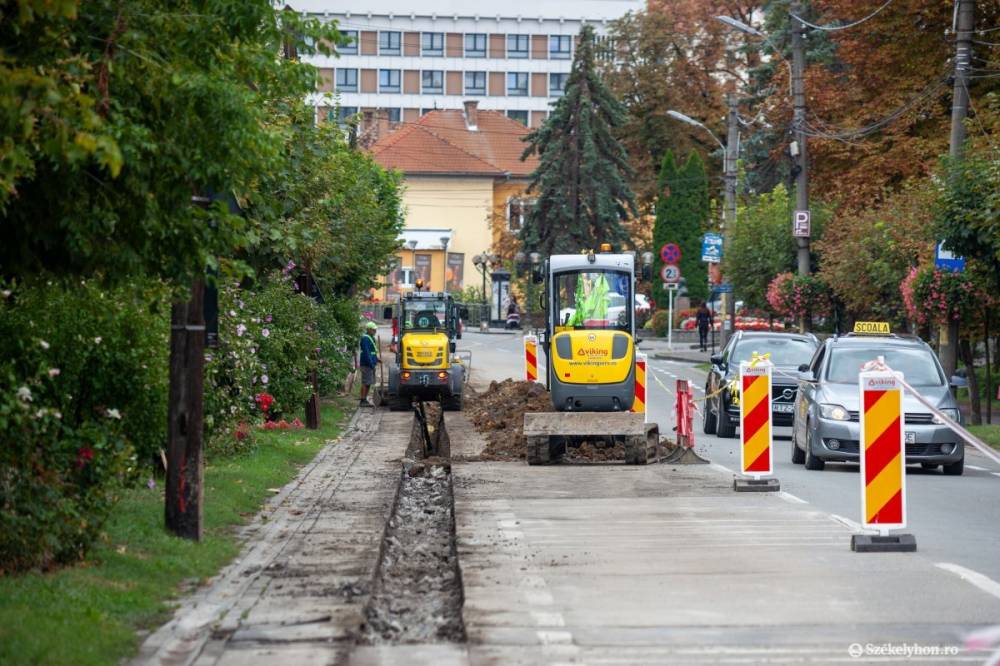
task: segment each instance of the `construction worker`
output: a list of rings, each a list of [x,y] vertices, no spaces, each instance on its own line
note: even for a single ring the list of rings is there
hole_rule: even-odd
[[[377,343],[374,337],[378,327],[374,321],[368,321],[365,326],[365,332],[360,339],[360,354],[359,365],[361,372],[362,384],[359,403],[359,407],[374,406],[368,400],[370,388],[374,382],[376,366],[382,362],[379,356]]]

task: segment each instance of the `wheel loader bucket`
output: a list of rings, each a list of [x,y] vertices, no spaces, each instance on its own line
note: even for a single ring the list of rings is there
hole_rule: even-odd
[[[577,446],[586,441],[602,440],[624,444],[626,455],[625,463],[642,465],[657,461],[659,432],[657,424],[645,423],[643,414],[624,412],[542,412],[524,414],[523,432],[527,442],[527,460],[529,465],[539,465],[554,462],[566,452],[567,447]]]

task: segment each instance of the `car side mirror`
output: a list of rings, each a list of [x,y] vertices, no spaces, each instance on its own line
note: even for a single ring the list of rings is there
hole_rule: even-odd
[[[383,318],[386,319],[391,319],[392,317],[392,308],[390,307],[385,307],[383,310]]]
[[[814,373],[807,367],[805,370],[800,370],[798,374],[798,379],[805,382],[812,383],[816,381]]]
[[[710,362],[714,365],[722,367],[724,363],[721,353],[715,353],[710,356]]]

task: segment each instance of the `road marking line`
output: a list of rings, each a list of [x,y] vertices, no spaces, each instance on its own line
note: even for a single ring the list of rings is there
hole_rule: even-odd
[[[538,605],[551,605],[554,603],[554,599],[551,593],[547,591],[537,591],[529,590],[524,592],[524,596],[528,603]]]
[[[561,613],[557,612],[549,612],[529,611],[538,626],[555,627],[565,627],[565,621]]]
[[[724,473],[731,474],[736,474],[732,470],[718,463],[711,463],[710,466],[715,469]]]
[[[565,631],[559,631],[541,630],[536,632],[536,634],[541,641],[543,645],[550,645],[559,644],[564,645],[571,644],[573,639],[571,632]]]
[[[993,475],[999,477],[1000,477],[1000,472],[992,472]]]
[[[966,468],[969,469],[977,471],[990,471],[989,469],[982,467],[974,465],[965,465]]]
[[[962,579],[983,591],[999,599],[1000,599],[1000,584],[987,576],[980,573],[953,563],[935,563],[937,567],[955,574]]]
[[[832,520],[845,526],[854,531],[863,532],[864,530],[860,524],[848,518],[835,514],[829,514],[829,516]]]
[[[518,520],[511,518],[513,519],[503,519],[498,521],[499,527],[503,529],[504,528],[516,528],[518,525]]]
[[[778,496],[787,501],[791,503],[800,504],[808,504],[808,501],[802,499],[790,493],[783,491],[779,491]]]

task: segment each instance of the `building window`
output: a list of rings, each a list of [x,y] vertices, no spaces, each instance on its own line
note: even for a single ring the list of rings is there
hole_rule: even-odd
[[[324,119],[329,122],[337,122],[343,125],[348,124],[358,112],[358,107],[353,107],[342,106],[335,108],[328,108]]]
[[[400,93],[400,70],[391,70],[383,69],[379,71],[379,93]]]
[[[549,73],[549,97],[562,97],[565,91],[565,86],[568,79],[568,73]]]
[[[442,94],[444,83],[444,72],[440,70],[426,70],[422,72],[422,85],[421,92],[424,94]]]
[[[485,95],[487,83],[487,72],[465,72],[465,81],[464,94],[469,95]]]
[[[440,57],[444,55],[444,34],[435,32],[423,32],[421,35],[421,56],[429,56]]]
[[[507,37],[507,58],[529,58],[529,53],[530,43],[529,35],[515,34],[509,34]]]
[[[507,207],[507,229],[516,235],[520,232],[523,227],[525,221],[531,207],[534,203],[534,200],[525,199],[517,197],[508,198]]]
[[[511,119],[515,120],[521,123],[526,126],[528,125],[528,110],[507,110],[507,117]]]
[[[338,68],[336,71],[336,78],[335,89],[339,92],[358,92],[358,69],[344,69]]]
[[[400,55],[401,51],[401,33],[397,31],[379,31],[379,55]]]
[[[401,108],[383,108],[378,111],[386,115],[387,119],[390,124],[399,124],[401,117]]]
[[[551,35],[549,41],[549,59],[571,59],[571,50],[572,36],[568,35]]]
[[[529,74],[525,72],[509,72],[507,75],[507,96],[528,96]]]
[[[402,267],[397,271],[397,275],[400,281],[398,286],[408,288],[414,287],[414,280],[416,276],[414,268],[410,267]]]
[[[474,33],[465,35],[465,57],[472,58],[486,58],[487,34]]]
[[[345,30],[339,32],[347,39],[347,43],[336,48],[337,53],[344,55],[356,55],[358,52],[358,31],[351,31]]]

